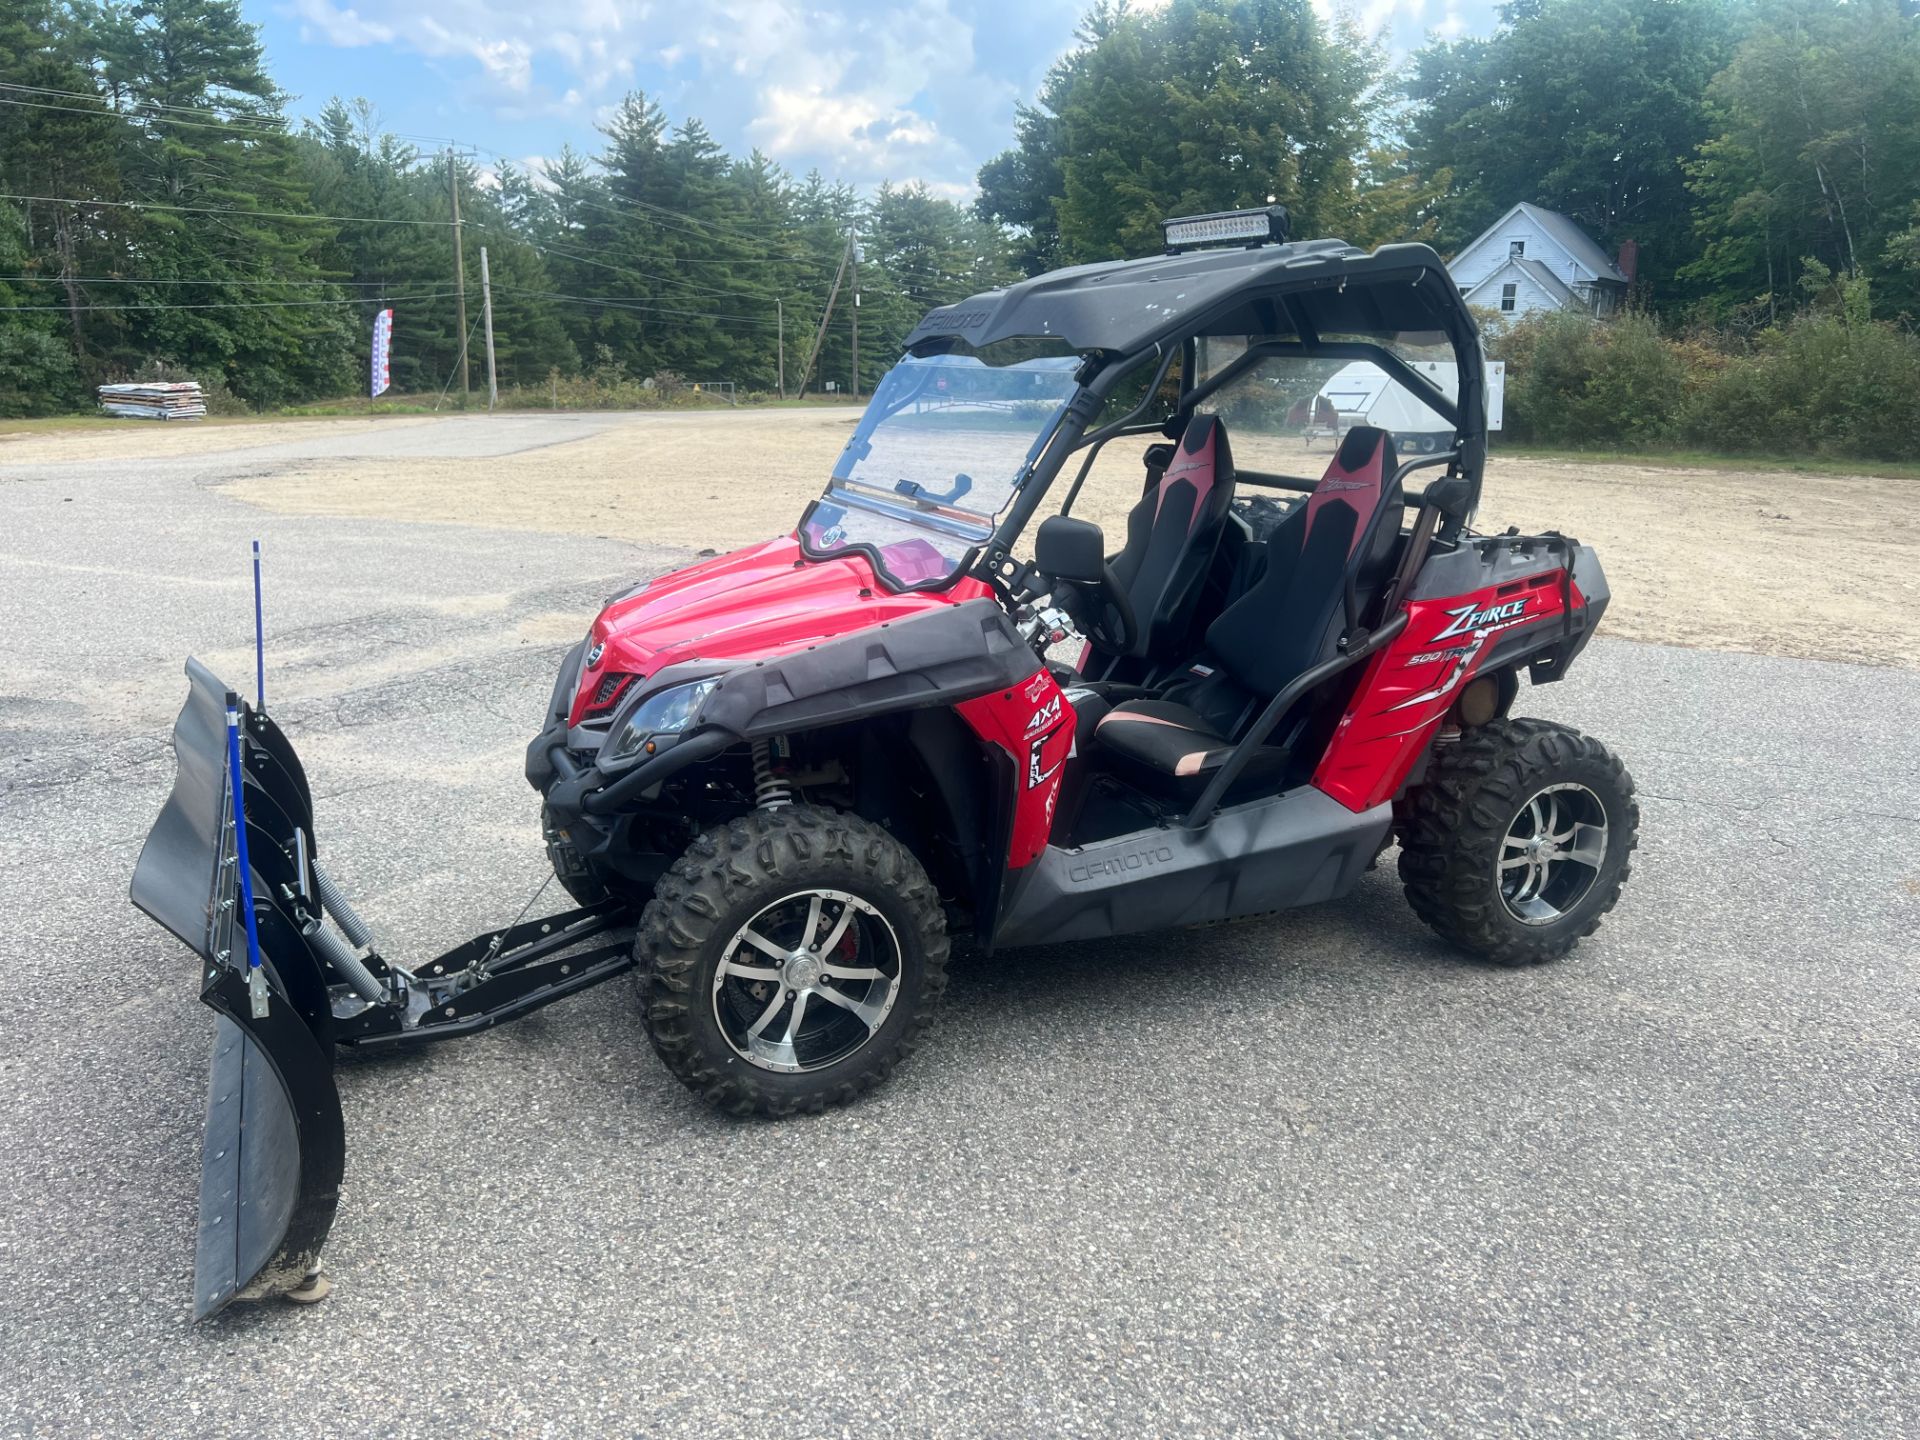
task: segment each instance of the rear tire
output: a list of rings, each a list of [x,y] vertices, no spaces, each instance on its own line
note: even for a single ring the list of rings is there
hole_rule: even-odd
[[[1436,932],[1463,950],[1499,964],[1519,967],[1558,958],[1598,927],[1629,877],[1639,818],[1627,769],[1602,743],[1567,727],[1535,719],[1503,718],[1473,729],[1435,754],[1424,782],[1409,796],[1403,811],[1399,871],[1411,907]]]
[[[940,898],[916,858],[887,831],[858,817],[815,807],[798,806],[755,812],[701,835],[661,881],[643,914],[635,938],[645,1026],[661,1061],[690,1089],[726,1113],[780,1116],[847,1103],[886,1078],[909,1055],[945,988],[948,945]]]

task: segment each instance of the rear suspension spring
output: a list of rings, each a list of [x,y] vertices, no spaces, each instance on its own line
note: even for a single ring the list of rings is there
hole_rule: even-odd
[[[754,779],[756,806],[766,811],[790,806],[792,802],[791,790],[785,779],[775,774],[772,765],[771,743],[765,739],[752,741],[752,760]]]

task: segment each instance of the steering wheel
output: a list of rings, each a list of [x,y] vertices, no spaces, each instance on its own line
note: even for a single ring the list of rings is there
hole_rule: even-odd
[[[1086,638],[1097,648],[1113,655],[1123,655],[1131,649],[1139,635],[1138,621],[1129,596],[1110,564],[1103,564],[1101,578],[1096,582],[1055,580],[1056,588],[1072,599],[1066,606]]]

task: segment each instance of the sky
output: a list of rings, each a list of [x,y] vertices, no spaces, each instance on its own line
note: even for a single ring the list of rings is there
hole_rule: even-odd
[[[791,0],[324,0],[244,0],[248,18],[261,26],[271,73],[294,97],[293,114],[310,117],[334,95],[371,101],[382,128],[427,142],[444,137],[474,146],[483,166],[498,156],[533,164],[568,143],[591,156],[601,148],[595,129],[629,89],[642,89],[676,122],[695,115],[735,154],[758,147],[797,176],[812,168],[868,191],[883,180],[924,182],[938,193],[965,200],[981,163],[1011,144],[1015,103],[1032,97],[1052,62],[1069,49],[1085,0],[848,0],[827,6]],[[1361,25],[1402,55],[1432,33],[1449,37],[1491,29],[1494,0],[1352,0]]]

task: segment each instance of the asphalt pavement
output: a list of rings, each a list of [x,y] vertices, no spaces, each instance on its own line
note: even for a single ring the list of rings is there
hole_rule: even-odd
[[[1516,974],[1460,959],[1417,924],[1387,865],[1344,901],[1258,923],[958,960],[944,1017],[893,1081],[857,1107],[795,1122],[737,1123],[707,1112],[651,1056],[625,978],[486,1035],[339,1069],[349,1155],[325,1304],[249,1306],[196,1330],[187,1321],[210,1017],[187,953],[126,903],[132,859],[172,780],[168,736],[190,650],[240,684],[251,678],[247,540],[268,552],[269,703],[306,758],[331,866],[393,954],[422,957],[513,916],[545,874],[534,799],[519,770],[560,656],[613,588],[686,556],[569,536],[269,515],[223,497],[212,479],[301,457],[256,452],[168,462],[0,468],[0,1433],[775,1436],[1385,1435],[1898,1436],[1920,1433],[1920,764],[1920,674],[1597,640],[1563,684],[1522,692],[1520,710],[1574,723],[1616,746],[1639,780],[1643,839],[1621,907],[1568,961]]]

